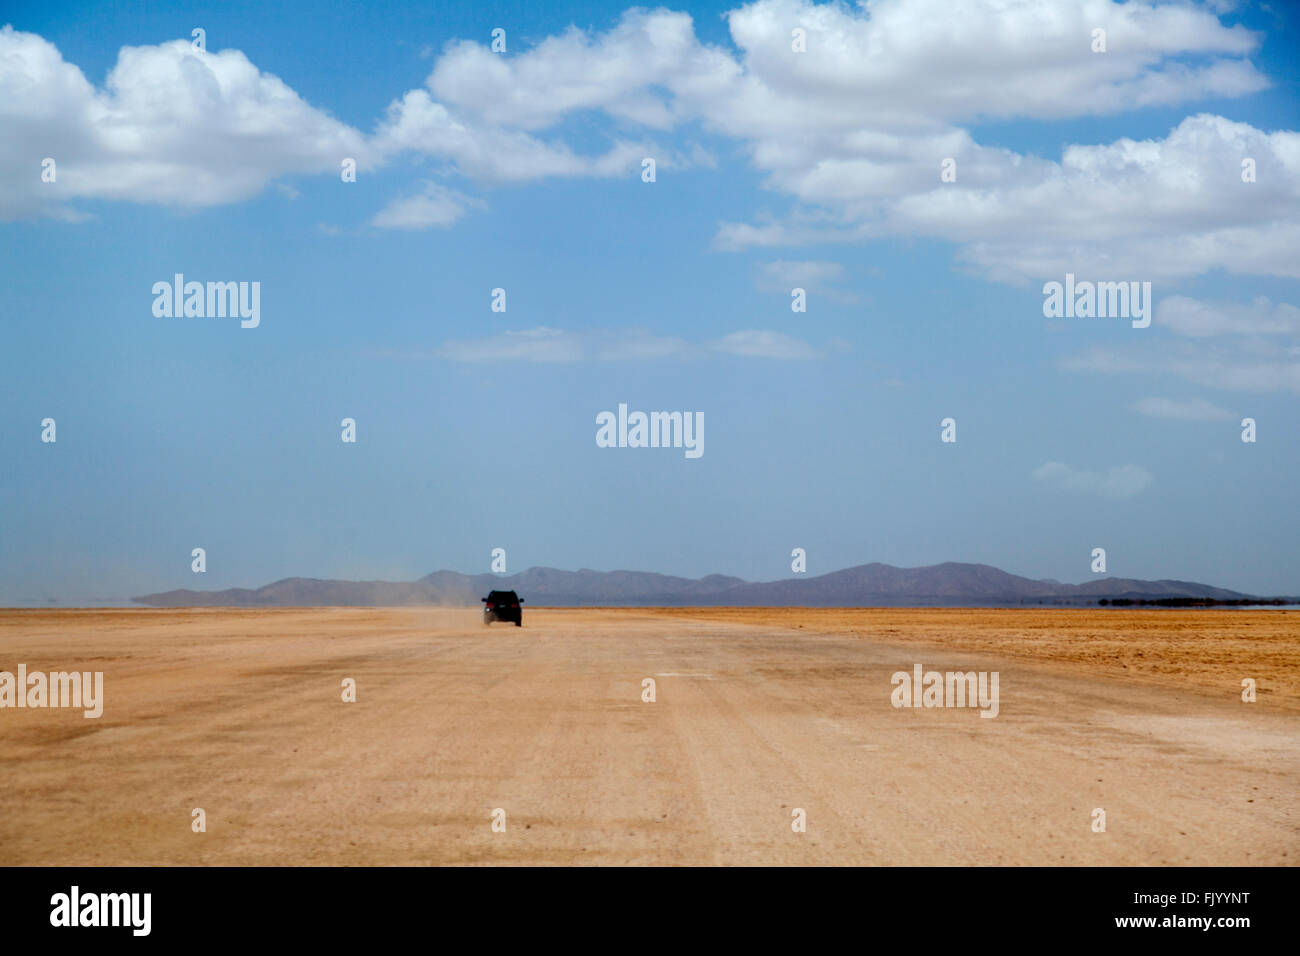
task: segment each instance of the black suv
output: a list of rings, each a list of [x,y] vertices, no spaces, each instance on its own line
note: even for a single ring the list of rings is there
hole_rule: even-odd
[[[508,622],[512,621],[518,626],[522,626],[522,613],[521,606],[523,599],[518,597],[515,591],[504,591],[492,590],[487,597],[481,599],[484,603],[484,625],[490,624],[494,621]]]

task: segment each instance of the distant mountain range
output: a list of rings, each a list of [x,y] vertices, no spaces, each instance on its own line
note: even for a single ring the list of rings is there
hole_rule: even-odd
[[[249,607],[298,606],[384,606],[407,605],[475,606],[491,589],[516,590],[530,606],[796,606],[825,607],[904,606],[978,606],[1036,604],[1096,605],[1100,600],[1128,602],[1198,599],[1247,603],[1253,596],[1194,582],[1105,577],[1079,585],[1020,577],[986,565],[950,562],[921,568],[899,568],[876,562],[818,576],[754,583],[720,574],[694,579],[635,571],[567,571],[538,567],[513,575],[468,575],[442,570],[413,582],[354,581],[287,578],[259,588],[216,591],[177,590],[132,598],[134,602],[157,607],[218,606]]]

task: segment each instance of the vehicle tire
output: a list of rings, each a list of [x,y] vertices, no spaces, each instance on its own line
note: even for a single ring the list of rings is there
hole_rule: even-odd
[[[517,627],[521,627],[522,623],[521,619],[515,621]]]

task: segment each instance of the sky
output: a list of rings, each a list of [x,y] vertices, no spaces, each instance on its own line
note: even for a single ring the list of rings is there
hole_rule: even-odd
[[[905,567],[961,560],[1074,583],[1095,579],[1093,549],[1105,548],[1108,575],[1200,581],[1257,594],[1299,594],[1300,108],[1296,9],[1285,4],[876,0],[860,5],[761,0],[748,4],[635,8],[616,3],[282,4],[7,4],[0,17],[0,604],[107,604],[170,588],[256,587],[287,576],[409,581],[441,568],[482,574],[501,547],[510,573],[537,566],[783,579],[800,547],[810,576],[876,560]],[[619,408],[703,416],[703,450],[599,446],[597,415]],[[1149,287],[1149,317],[1045,315],[1045,285],[1067,278]],[[258,282],[258,318],[157,315],[156,282]]]

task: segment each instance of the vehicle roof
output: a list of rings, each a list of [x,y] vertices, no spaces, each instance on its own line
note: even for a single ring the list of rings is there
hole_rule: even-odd
[[[499,596],[504,596],[515,597],[517,593],[512,590],[507,591],[497,590],[493,590],[489,592],[488,597]]]

